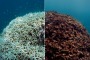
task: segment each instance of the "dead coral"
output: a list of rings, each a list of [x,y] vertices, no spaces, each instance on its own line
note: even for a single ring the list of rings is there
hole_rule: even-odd
[[[71,17],[67,15],[57,14],[59,13],[53,12],[46,12],[45,23],[46,23],[45,26],[45,35],[46,33],[45,37],[45,41],[46,47],[45,45],[46,51],[46,58],[45,56],[46,60],[89,60],[90,58],[90,48],[89,50],[90,46],[90,37],[87,32],[85,28],[81,25],[82,24],[76,21],[76,20]]]

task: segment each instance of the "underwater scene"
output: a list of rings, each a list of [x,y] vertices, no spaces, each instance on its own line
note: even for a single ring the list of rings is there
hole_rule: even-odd
[[[44,4],[44,0],[0,0],[0,60],[45,60],[45,49],[44,45],[45,47],[44,43],[45,33],[44,35],[45,29],[44,30],[45,23],[45,19]]]
[[[45,60],[90,60],[90,23],[89,25],[90,19],[90,7],[89,9],[90,4],[90,0],[45,0]]]
[[[69,15],[73,17],[83,24],[90,34],[90,26],[89,21],[90,23],[90,17],[89,19],[90,15],[90,0],[45,0],[45,11],[54,11],[64,14]]]
[[[90,19],[90,10],[89,6],[90,4],[90,0],[0,0],[0,60],[90,60],[90,23],[89,25]]]

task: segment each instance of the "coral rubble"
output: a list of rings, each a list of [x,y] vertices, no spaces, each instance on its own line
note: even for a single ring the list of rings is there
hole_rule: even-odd
[[[2,58],[2,60],[45,60],[45,54],[44,39],[44,35],[45,37],[44,32],[44,27],[45,19],[44,21],[45,17],[45,12],[38,12],[34,13],[30,13],[20,17],[18,17],[12,20],[9,24],[4,30],[2,34],[3,40],[5,41],[4,43],[0,45],[0,58]]]
[[[76,20],[71,17],[67,15],[60,14],[56,12],[46,12],[45,21],[45,51],[46,49],[45,55],[45,59],[48,60],[90,60],[90,37],[88,33],[85,28],[81,25],[82,24],[76,21]]]

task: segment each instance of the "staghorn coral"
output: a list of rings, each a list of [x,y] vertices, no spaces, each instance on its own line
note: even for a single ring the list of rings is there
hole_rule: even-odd
[[[45,59],[48,60],[90,60],[90,37],[86,30],[81,24],[82,23],[77,22],[76,20],[71,17],[67,15],[60,14],[56,12],[46,12],[45,21],[45,51],[46,49],[45,55]]]
[[[4,30],[2,34],[3,40],[5,41],[4,43],[0,45],[1,49],[0,47],[0,56],[2,59],[3,60],[45,60],[44,56],[45,57],[44,39],[44,25],[45,21],[44,23],[45,19],[44,21],[45,17],[45,13],[43,12],[37,12],[35,13],[30,13],[20,17],[16,17],[18,18],[12,20],[9,24]]]

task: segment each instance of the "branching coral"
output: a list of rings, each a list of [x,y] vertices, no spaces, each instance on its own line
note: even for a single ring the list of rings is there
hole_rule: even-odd
[[[45,56],[46,54],[45,58],[47,58],[44,60],[90,60],[90,36],[87,32],[87,31],[83,26],[83,25],[70,16],[61,14],[54,12],[46,12],[45,21],[45,51],[46,49]]]
[[[3,38],[3,39],[5,42],[5,43],[1,45],[0,51],[2,55],[0,56],[4,59],[6,60],[10,59],[9,60],[13,59],[14,60],[14,59],[19,60],[44,60],[45,53],[44,42],[44,35],[45,37],[44,32],[44,25],[45,21],[44,23],[45,19],[44,21],[45,17],[45,13],[43,12],[39,12],[35,13],[30,13],[25,15],[21,17],[17,17],[17,18],[12,20],[9,24],[4,30],[2,34]],[[4,52],[1,52],[2,51]]]

